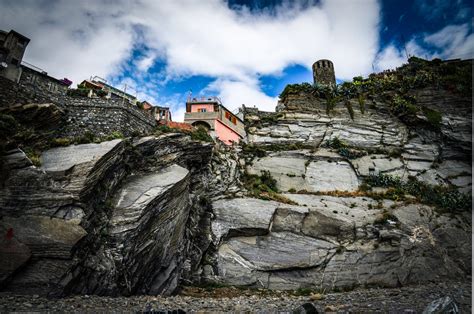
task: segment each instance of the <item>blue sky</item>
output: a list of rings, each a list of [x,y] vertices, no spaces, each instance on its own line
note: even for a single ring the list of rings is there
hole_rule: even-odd
[[[64,0],[1,0],[0,29],[14,29],[32,39],[24,59],[58,78],[68,77],[76,83],[97,74],[122,89],[126,84],[128,92],[137,94],[140,99],[172,108],[175,120],[182,119],[187,95],[218,95],[228,107],[235,110],[242,104],[258,106],[262,110],[273,110],[278,100],[278,95],[288,83],[312,82],[311,64],[318,59],[327,58],[334,61],[338,81],[349,80],[353,77],[398,66],[406,61],[406,54],[429,58],[472,58],[474,46],[472,7],[472,1],[420,0],[407,1],[397,0],[329,0],[323,1],[231,0],[227,2],[219,0],[162,0],[119,0],[115,3],[105,0],[68,1]]]

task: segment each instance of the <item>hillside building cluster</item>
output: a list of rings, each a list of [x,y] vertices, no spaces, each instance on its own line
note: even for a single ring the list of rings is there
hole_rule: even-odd
[[[79,84],[77,89],[70,89],[72,82],[66,78],[59,79],[49,76],[47,72],[22,60],[30,39],[12,29],[8,32],[0,30],[0,76],[27,88],[31,91],[61,96],[68,95],[86,97],[101,106],[106,106],[109,101],[111,105],[129,105],[139,109],[154,118],[156,124],[184,129],[203,128],[213,137],[228,145],[240,142],[245,136],[245,126],[242,118],[227,109],[218,97],[188,97],[186,104],[186,110],[183,123],[173,122],[170,108],[166,107],[156,106],[147,101],[138,101],[137,97],[126,91],[126,87],[122,90],[107,83],[105,79],[95,76],[84,80]],[[312,65],[314,84],[335,88],[336,84],[334,66],[330,60],[323,59],[316,62]]]

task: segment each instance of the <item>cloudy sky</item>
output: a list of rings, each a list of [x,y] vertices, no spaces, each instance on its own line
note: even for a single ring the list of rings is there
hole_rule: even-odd
[[[218,95],[229,109],[236,109],[242,104],[258,106],[262,110],[274,110],[279,94],[287,83],[312,82],[311,66],[317,59],[330,58],[334,63],[338,81],[349,80],[356,76],[395,67],[405,62],[407,54],[428,58],[472,58],[474,47],[472,1],[454,0],[323,0],[319,1],[253,0],[113,0],[0,0],[0,29],[18,31],[31,39],[24,60],[41,68],[57,78],[67,77],[76,83],[95,75],[108,79],[109,83],[121,88],[127,83],[129,92],[156,105],[171,106],[175,120],[182,120],[187,95]]]

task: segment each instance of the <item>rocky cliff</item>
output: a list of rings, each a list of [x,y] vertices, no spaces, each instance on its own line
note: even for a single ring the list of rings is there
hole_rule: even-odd
[[[216,217],[212,222],[216,267],[207,278],[225,284],[277,289],[309,288],[326,290],[349,289],[360,286],[397,286],[430,281],[462,279],[471,275],[471,159],[472,111],[470,94],[461,91],[470,81],[462,81],[459,90],[452,86],[443,71],[462,76],[466,68],[470,69],[471,63],[445,64],[414,59],[396,72],[383,73],[365,80],[358,78],[334,91],[302,84],[289,86],[283,91],[277,113],[264,113],[251,108],[246,110],[248,141],[240,155],[245,168],[244,181],[250,198],[225,198],[213,202],[213,210]]]
[[[465,72],[466,64],[414,61],[397,71],[356,79],[333,90],[303,84],[288,86],[282,94],[276,113],[265,113],[248,107],[244,112],[248,135],[245,143],[233,148],[203,141],[205,136],[162,129],[147,137],[121,138],[54,138],[54,131],[62,116],[54,104],[22,106],[21,112],[33,111],[35,124],[30,126],[28,115],[13,111],[1,117],[0,129],[11,132],[1,139],[2,157],[0,189],[0,233],[0,288],[9,291],[60,296],[71,294],[125,295],[138,294],[172,294],[181,285],[212,283],[283,290],[303,288],[334,290],[373,285],[391,287],[431,281],[462,280],[471,275],[471,159],[472,111],[470,94],[466,95],[466,82],[457,80]]]
[[[114,295],[122,295],[146,293],[155,294],[169,294],[175,290],[184,268],[186,245],[185,231],[190,211],[195,211],[200,186],[195,184],[208,171],[213,145],[194,141],[184,134],[167,134],[157,137],[147,137],[134,140],[118,140],[54,148],[41,153],[41,166],[35,167],[20,149],[8,151],[4,157],[2,188],[0,194],[2,213],[0,228],[5,236],[1,248],[1,283],[3,288],[11,291],[59,295],[72,293]]]

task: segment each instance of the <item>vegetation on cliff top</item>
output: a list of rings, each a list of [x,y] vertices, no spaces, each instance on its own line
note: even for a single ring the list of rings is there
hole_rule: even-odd
[[[205,129],[201,128],[196,128],[190,131],[176,128],[173,128],[166,125],[160,125],[154,130],[154,134],[156,135],[160,135],[166,133],[180,133],[190,135],[192,140],[194,140],[206,142],[214,142],[214,141],[210,135],[209,135]]]
[[[325,99],[327,103],[326,113],[330,114],[337,102],[343,101],[352,119],[354,119],[354,111],[349,99],[357,99],[361,113],[365,114],[365,99],[378,95],[385,95],[391,106],[392,113],[408,124],[412,122],[419,123],[420,121],[417,115],[425,115],[428,126],[438,130],[441,120],[441,113],[433,109],[417,105],[416,99],[408,95],[409,91],[431,86],[436,89],[443,89],[462,96],[470,97],[472,93],[472,71],[470,62],[444,62],[438,59],[430,61],[415,57],[411,57],[406,64],[400,67],[395,71],[385,71],[381,73],[371,74],[368,78],[354,77],[353,82],[345,82],[339,85],[334,89],[324,86],[305,83],[287,85],[279,96],[284,103],[290,95],[300,94]]]

